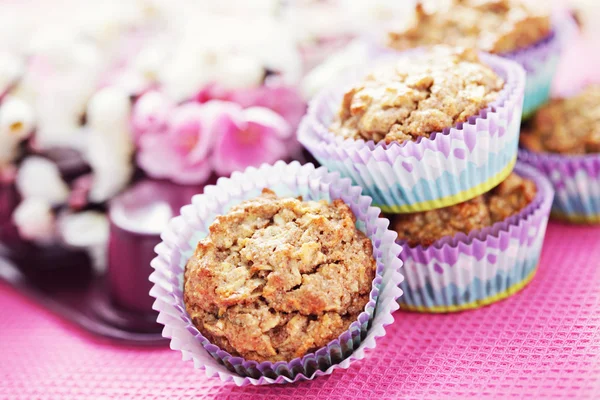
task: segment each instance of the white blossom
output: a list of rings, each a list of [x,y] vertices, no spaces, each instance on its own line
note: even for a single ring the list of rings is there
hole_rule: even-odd
[[[231,89],[255,87],[261,84],[266,68],[279,72],[286,82],[295,83],[299,80],[301,72],[301,60],[293,38],[279,22],[270,17],[243,18],[238,16],[229,16],[211,15],[189,24],[181,24],[185,27],[175,34],[176,44],[168,60],[161,68],[159,78],[167,95],[175,101],[181,101],[191,97],[206,84],[216,82]],[[198,38],[211,37],[206,42]]]
[[[35,51],[35,58],[40,60],[29,67],[21,83],[17,88],[17,95],[26,99],[34,106],[39,124],[36,133],[36,144],[41,150],[56,146],[78,147],[81,137],[80,119],[86,110],[87,103],[97,89],[99,81],[108,61],[105,56],[95,44],[88,40],[59,36],[55,39],[51,34],[47,40],[40,39],[31,46]]]
[[[89,133],[86,157],[93,170],[93,182],[90,194],[90,200],[97,202],[106,201],[119,192],[128,184],[133,172],[133,167],[131,159],[134,148],[131,130],[129,123],[131,107],[128,95],[121,89],[110,87],[97,92],[89,103],[87,112]]]
[[[13,97],[8,97],[0,106],[0,166],[8,164],[13,161],[16,154],[19,143],[30,135],[34,127],[34,117],[32,108],[28,104],[21,100]]]
[[[35,241],[41,244],[52,244],[55,237],[55,218],[51,208],[51,204],[42,198],[25,198],[17,207],[13,213],[13,221],[17,228],[20,236],[24,239]]]
[[[69,189],[66,183],[62,179],[57,166],[52,162],[44,158],[36,156],[32,156],[25,159],[18,171],[16,179],[16,186],[19,192],[24,199],[28,199],[32,198],[41,199],[52,205],[60,205],[67,201],[69,194]]]
[[[33,109],[29,104],[18,98],[8,96],[0,106],[0,136],[9,135],[16,141],[20,141],[28,137],[33,131],[35,124],[35,118]]]
[[[130,157],[124,159],[122,155],[125,152],[116,148],[105,138],[95,135],[89,143],[90,147],[87,156],[88,161],[92,167],[93,175],[92,185],[89,195],[90,200],[94,202],[103,202],[108,200],[125,188],[128,184],[134,171],[133,165]]]
[[[360,39],[357,39],[352,42],[342,49],[335,53],[322,63],[309,72],[304,78],[301,84],[301,90],[305,98],[309,99],[326,86],[352,68],[357,68],[365,65],[368,61],[368,44]]]
[[[90,257],[96,270],[101,271],[106,267],[107,248],[110,230],[110,224],[108,218],[105,213],[94,211],[86,211],[74,213],[64,213],[59,215],[58,220],[58,229],[63,242],[69,246],[86,250]]]
[[[129,119],[131,111],[131,104],[128,94],[120,88],[111,87],[107,87],[95,93],[88,103],[87,110],[87,126],[91,129],[93,134],[100,134],[104,136],[110,136],[113,141],[121,140],[125,141],[121,134],[123,130],[127,130],[129,126]]]
[[[22,58],[12,53],[8,52],[0,52],[0,94],[4,93],[20,78],[24,71],[24,63]]]
[[[74,213],[66,213],[59,216],[59,221],[58,225],[61,236],[64,242],[69,245],[75,247],[85,247],[106,244],[109,236],[109,222],[105,213],[94,211],[85,211]]]
[[[136,103],[134,111],[135,117],[141,119],[146,119],[153,116],[157,116],[161,120],[166,120],[168,112],[169,112],[172,106],[166,97],[161,93],[157,91],[150,91],[141,96]]]

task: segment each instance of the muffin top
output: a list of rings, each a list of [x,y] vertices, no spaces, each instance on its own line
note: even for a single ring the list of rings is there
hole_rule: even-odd
[[[355,217],[350,208],[341,200],[327,201],[304,201],[300,198],[278,198],[272,191],[265,189],[262,195],[233,207],[226,215],[217,217],[209,229],[209,235],[198,243],[195,253],[186,266],[184,289],[184,302],[195,326],[214,344],[234,355],[257,361],[288,361],[324,346],[344,332],[363,310],[369,299],[369,295],[376,268],[371,241],[355,227]]]
[[[453,236],[460,232],[467,234],[474,230],[485,228],[505,219],[517,213],[527,206],[534,198],[536,194],[536,187],[533,181],[523,178],[513,172],[507,179],[489,192],[468,201],[451,206],[419,213],[403,214],[392,216],[391,229],[397,231],[399,239],[405,241],[411,246],[428,246],[440,239],[447,236]]]
[[[551,32],[551,22],[549,13],[529,6],[523,0],[451,0],[443,1],[421,1],[417,3],[414,18],[406,27],[388,33],[388,42],[389,46],[399,50],[403,50],[416,47],[443,43],[452,45],[476,48],[483,51],[497,54],[510,52],[525,48],[534,44],[549,36]]]
[[[521,145],[529,150],[536,152],[546,152],[563,154],[578,155],[593,153],[600,153],[600,85],[591,85],[577,95],[564,99],[554,99],[537,111],[534,117],[522,130],[520,141]]]
[[[429,137],[431,133],[438,132],[462,122],[475,115],[497,98],[504,85],[504,81],[489,67],[481,62],[475,50],[437,46],[423,53],[400,59],[391,64],[384,65],[374,70],[361,81],[352,86],[344,95],[339,112],[330,128],[332,132],[345,138],[391,142],[415,141],[421,137]]]

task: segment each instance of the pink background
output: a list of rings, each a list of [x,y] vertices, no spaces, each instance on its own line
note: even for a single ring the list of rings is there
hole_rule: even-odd
[[[241,397],[250,399],[273,398],[376,398],[387,397],[441,399],[446,398],[600,398],[600,227],[577,227],[551,223],[549,228],[538,275],[524,291],[504,301],[479,310],[449,315],[423,315],[401,312],[395,314],[396,321],[365,360],[356,363],[348,370],[334,372],[331,376],[291,385],[241,388],[205,377],[203,371],[195,370],[190,362],[181,362],[179,353],[166,349],[145,349],[119,346],[100,341],[67,324],[6,286],[0,285],[0,399],[160,399]]]

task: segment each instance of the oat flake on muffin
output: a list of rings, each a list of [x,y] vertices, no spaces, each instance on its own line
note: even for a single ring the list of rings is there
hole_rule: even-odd
[[[468,49],[437,46],[422,53],[403,58],[391,64],[383,65],[372,72],[345,93],[339,113],[330,128],[336,134],[346,138],[391,142],[415,141],[421,137],[428,138],[431,134],[465,121],[495,100],[504,85],[504,81],[489,67],[481,62],[476,52]]]
[[[522,146],[531,151],[576,155],[595,153],[600,153],[600,85],[592,85],[573,97],[562,99],[555,99],[540,109],[535,115],[533,119],[523,130],[520,137],[520,142]]]
[[[304,201],[300,198],[279,198],[271,191],[265,188],[262,195],[233,207],[226,215],[219,216],[210,227],[208,237],[199,242],[194,255],[187,264],[185,273],[184,298],[187,311],[200,332],[214,344],[234,355],[257,361],[288,361],[324,346],[348,329],[367,304],[376,268],[371,241],[355,227],[355,216],[343,200],[325,201]]]
[[[400,50],[404,50],[416,47],[443,43],[451,45],[470,47],[496,54],[508,53],[526,48],[537,43],[549,36],[551,32],[551,19],[548,10],[540,11],[540,6],[534,7],[521,0],[457,0],[437,1],[419,1],[416,6],[414,19],[405,28],[388,32],[388,43],[390,47]]]
[[[513,173],[503,182],[489,192],[468,201],[451,206],[419,213],[401,214],[392,217],[391,229],[399,233],[398,239],[406,242],[411,246],[421,245],[428,246],[446,236],[453,236],[460,232],[468,235],[471,231],[484,228],[492,225],[518,213],[532,201],[536,194],[536,187],[534,182]]]

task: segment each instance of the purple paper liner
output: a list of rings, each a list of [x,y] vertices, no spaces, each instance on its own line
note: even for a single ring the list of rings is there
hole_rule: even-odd
[[[489,227],[465,234],[461,233],[439,239],[430,246],[410,246],[404,242],[397,241],[404,248],[400,256],[404,264],[403,268],[405,279],[401,285],[405,295],[399,300],[402,308],[423,312],[448,312],[465,310],[489,304],[508,296],[524,286],[533,275],[537,267],[554,193],[552,186],[545,176],[535,169],[523,163],[518,163],[514,169],[517,174],[531,180],[536,184],[537,192],[531,203],[518,213]]]
[[[525,90],[523,109],[523,119],[530,117],[535,111],[549,100],[552,85],[558,66],[560,58],[560,54],[563,43],[560,39],[558,31],[555,28],[548,37],[532,46],[524,49],[509,53],[501,54],[502,57],[515,61],[525,68],[527,75]]]
[[[527,80],[525,90],[525,95],[523,109],[523,119],[529,118],[535,111],[549,100],[555,74],[557,70],[560,59],[561,52],[577,29],[576,25],[571,16],[565,12],[555,12],[552,17],[552,32],[547,38],[527,48],[502,54],[501,56],[514,61],[523,66],[527,73]]]
[[[506,82],[497,99],[466,122],[433,134],[428,138],[419,138],[416,142],[391,143],[346,139],[337,136],[328,128],[333,120],[342,97],[348,86],[364,76],[366,71],[374,67],[358,68],[316,96],[299,128],[299,140],[321,164],[350,178],[372,197],[375,205],[387,212],[395,213],[420,211],[447,206],[468,200],[488,190],[497,184],[509,174],[516,159],[526,72],[516,63],[493,55],[481,54],[482,60],[493,68]],[[400,53],[386,51],[374,61],[375,65],[421,53],[423,48]]]
[[[325,88],[311,100],[305,117],[314,133],[321,139],[328,143],[334,143],[348,147],[359,147],[366,146],[371,150],[378,148],[389,150],[405,149],[402,155],[410,155],[418,151],[414,149],[422,143],[432,142],[439,135],[449,135],[466,128],[460,125],[472,125],[472,118],[485,119],[492,113],[500,113],[499,109],[506,108],[513,108],[522,96],[525,77],[522,69],[498,56],[485,53],[478,54],[482,61],[489,66],[505,80],[505,86],[500,92],[496,100],[469,119],[468,123],[458,125],[440,132],[433,132],[429,138],[420,137],[415,141],[385,143],[384,141],[377,142],[342,138],[330,131],[329,127],[338,111],[344,93],[354,84],[375,68],[382,65],[423,53],[427,49],[419,48],[398,52],[383,48],[374,53],[373,62],[366,67],[362,66],[349,71]]]
[[[331,373],[336,368],[347,368],[354,361],[364,358],[366,349],[374,348],[376,338],[385,335],[385,327],[393,322],[392,312],[398,308],[397,299],[403,294],[399,286],[403,279],[399,271],[402,265],[398,256],[402,248],[395,242],[397,234],[387,229],[390,221],[379,217],[380,209],[371,206],[371,198],[361,195],[361,188],[352,185],[348,179],[341,179],[337,173],[330,173],[324,168],[316,168],[311,164],[277,162],[273,165],[264,165],[257,169],[252,167],[241,173],[235,173],[229,178],[220,178],[216,185],[205,187],[204,194],[194,196],[192,204],[182,207],[180,216],[171,219],[167,230],[161,235],[162,241],[156,248],[157,256],[151,264],[155,270],[149,278],[155,284],[149,293],[156,298],[153,308],[159,312],[158,322],[164,325],[163,336],[171,339],[171,348],[182,352],[184,360],[193,360],[195,368],[204,369],[208,377],[218,376],[223,381],[232,381],[239,385],[280,383],[293,382]],[[340,198],[350,206],[357,219],[357,226],[372,240],[374,256],[377,262],[377,270],[370,295],[370,299],[364,310],[345,332],[326,346],[314,352],[288,362],[255,362],[232,356],[209,342],[192,323],[186,311],[183,301],[183,275],[186,262],[193,253],[197,242],[207,235],[208,229],[216,216],[226,213],[230,207],[244,200],[258,196],[264,187],[272,189],[280,196],[303,196],[305,200],[334,199]]]
[[[550,34],[545,38],[526,48],[499,54],[498,56],[514,61],[521,65],[527,73],[523,109],[523,119],[528,118],[541,106],[549,100],[553,81],[559,63],[561,51],[577,30],[577,25],[568,10],[554,10],[551,17],[552,28]],[[385,40],[379,35],[371,35],[364,38],[371,47],[388,52],[392,49],[384,45]]]
[[[514,61],[520,64],[525,70],[528,75],[537,71],[542,63],[550,56],[561,49],[562,42],[559,37],[556,26],[554,26],[550,34],[544,39],[528,47],[510,52],[498,54],[501,57],[506,58]]]
[[[552,207],[552,216],[559,219],[575,223],[600,223],[600,154],[592,154],[576,156],[547,153],[538,153],[523,149],[519,149],[519,160],[530,165],[538,170],[548,178],[553,186],[556,193]]]

